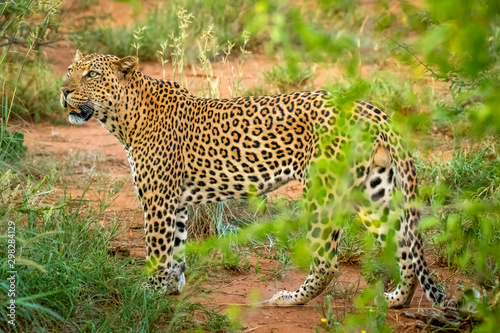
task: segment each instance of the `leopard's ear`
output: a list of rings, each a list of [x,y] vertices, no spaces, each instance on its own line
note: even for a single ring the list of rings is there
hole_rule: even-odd
[[[73,62],[76,62],[80,60],[84,57],[83,53],[78,50],[76,50],[76,53],[74,57]]]
[[[138,62],[136,57],[132,56],[128,56],[115,61],[114,62],[118,69],[120,71],[124,74],[125,78],[128,78],[131,74],[135,72],[138,66]]]

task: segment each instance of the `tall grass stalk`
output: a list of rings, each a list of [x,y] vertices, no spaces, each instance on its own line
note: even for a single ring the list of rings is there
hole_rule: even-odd
[[[160,61],[162,68],[163,79],[165,80],[166,78],[166,72],[165,68],[166,62],[167,64],[169,60],[168,47],[168,40],[165,40],[164,42],[160,44],[160,48],[162,49],[157,51]]]
[[[139,50],[142,45],[141,40],[143,37],[144,32],[147,28],[147,26],[142,26],[144,27],[137,27],[134,31],[133,38],[134,36],[134,41],[131,45],[135,50],[137,60],[139,61]]]
[[[177,16],[179,20],[179,34],[177,37],[174,32],[170,35],[170,39],[172,43],[170,46],[174,49],[171,55],[172,59],[173,67],[173,79],[180,83],[184,87],[188,88],[188,83],[185,74],[184,64],[185,45],[187,34],[187,29],[191,22],[194,17],[191,13],[187,13],[186,9],[180,7],[177,12]]]
[[[213,35],[213,31],[215,27],[213,23],[202,33],[201,40],[203,42],[198,44],[200,49],[199,56],[198,56],[201,66],[200,68],[202,72],[202,91],[203,97],[210,98],[220,98],[220,91],[214,91],[212,81],[214,75],[211,60],[217,58],[219,45],[217,45],[217,42]]]

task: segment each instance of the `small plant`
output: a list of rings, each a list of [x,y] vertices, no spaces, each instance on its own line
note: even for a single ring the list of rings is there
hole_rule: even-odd
[[[322,325],[326,330],[326,332],[336,332],[342,329],[342,324],[338,321],[333,309],[332,304],[332,295],[327,295],[324,301],[321,306],[320,311],[322,315],[322,320],[321,318]],[[315,327],[315,332],[319,332],[318,327]]]
[[[343,227],[343,231],[338,248],[338,259],[340,263],[358,263],[363,252],[363,246],[362,241],[363,237],[364,229],[361,225],[359,219],[356,215],[351,214],[346,221],[345,225]]]
[[[19,132],[10,133],[2,126],[0,126],[0,170],[2,167],[2,163],[7,160],[10,162],[16,161],[22,158],[27,150],[27,147],[23,146],[24,138],[24,134]]]
[[[202,41],[202,45],[200,45],[200,50],[198,58],[200,62],[201,66],[202,76],[202,93],[204,97],[209,98],[220,98],[220,88],[216,92],[213,87],[212,79],[214,75],[211,63],[211,59],[215,59],[218,54],[218,50],[219,46],[216,41],[213,35],[213,31],[215,27],[212,23],[202,34],[201,39]]]
[[[311,81],[314,76],[314,69],[309,66],[303,65],[276,65],[264,73],[264,77],[267,84],[275,85],[278,93],[289,93],[294,91],[307,89],[307,87],[311,85]]]
[[[247,48],[247,46],[250,40],[250,34],[248,30],[244,30],[241,36],[243,42],[239,48],[240,52],[240,57],[238,63],[237,69],[237,73],[235,74],[232,68],[232,78],[230,92],[230,97],[235,97],[239,96],[242,90],[243,63],[244,56],[250,53]],[[230,54],[232,49],[236,45],[228,42],[227,50],[224,50],[225,56],[222,60],[223,65],[225,65]]]
[[[191,21],[194,17],[191,13],[187,13],[186,9],[182,8],[178,8],[177,15],[179,22],[179,34],[175,35],[173,31],[170,36],[172,44],[170,45],[173,49],[173,52],[171,53],[173,66],[173,80],[178,81],[183,87],[188,87],[187,78],[186,80],[184,67],[185,63],[184,58],[186,42],[187,33],[187,29]]]
[[[189,216],[190,222],[188,226],[188,236],[195,239],[203,239],[210,236],[221,235],[231,230],[231,224],[225,211],[223,203],[219,204],[215,204],[205,205],[201,205],[189,208]]]
[[[167,40],[160,44],[160,47],[162,49],[157,51],[159,56],[159,58],[162,68],[163,79],[165,80],[166,78],[165,64],[169,61],[168,48],[168,40]]]
[[[134,41],[131,45],[135,50],[135,54],[138,61],[139,61],[139,50],[142,45],[141,40],[143,37],[144,32],[147,28],[147,26],[142,26],[144,27],[137,27],[133,34],[134,40]]]

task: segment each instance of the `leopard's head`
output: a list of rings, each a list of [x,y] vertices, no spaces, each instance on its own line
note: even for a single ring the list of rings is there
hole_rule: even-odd
[[[118,112],[117,108],[120,104],[123,97],[123,93],[137,69],[137,59],[131,56],[119,59],[117,56],[97,54],[83,55],[78,50],[72,64],[68,69],[69,71],[66,79],[61,89],[61,105],[69,110],[69,121],[73,124],[79,125],[85,123],[93,116],[105,124],[107,118]]]

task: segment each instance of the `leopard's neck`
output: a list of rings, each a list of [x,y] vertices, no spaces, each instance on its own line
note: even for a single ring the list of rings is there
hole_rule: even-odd
[[[127,150],[132,147],[143,143],[161,140],[160,135],[168,136],[174,134],[179,135],[184,131],[191,114],[185,113],[186,105],[196,108],[201,100],[174,81],[154,79],[138,71],[131,76],[128,86],[122,90],[115,107],[115,112],[103,124],[124,146]]]

